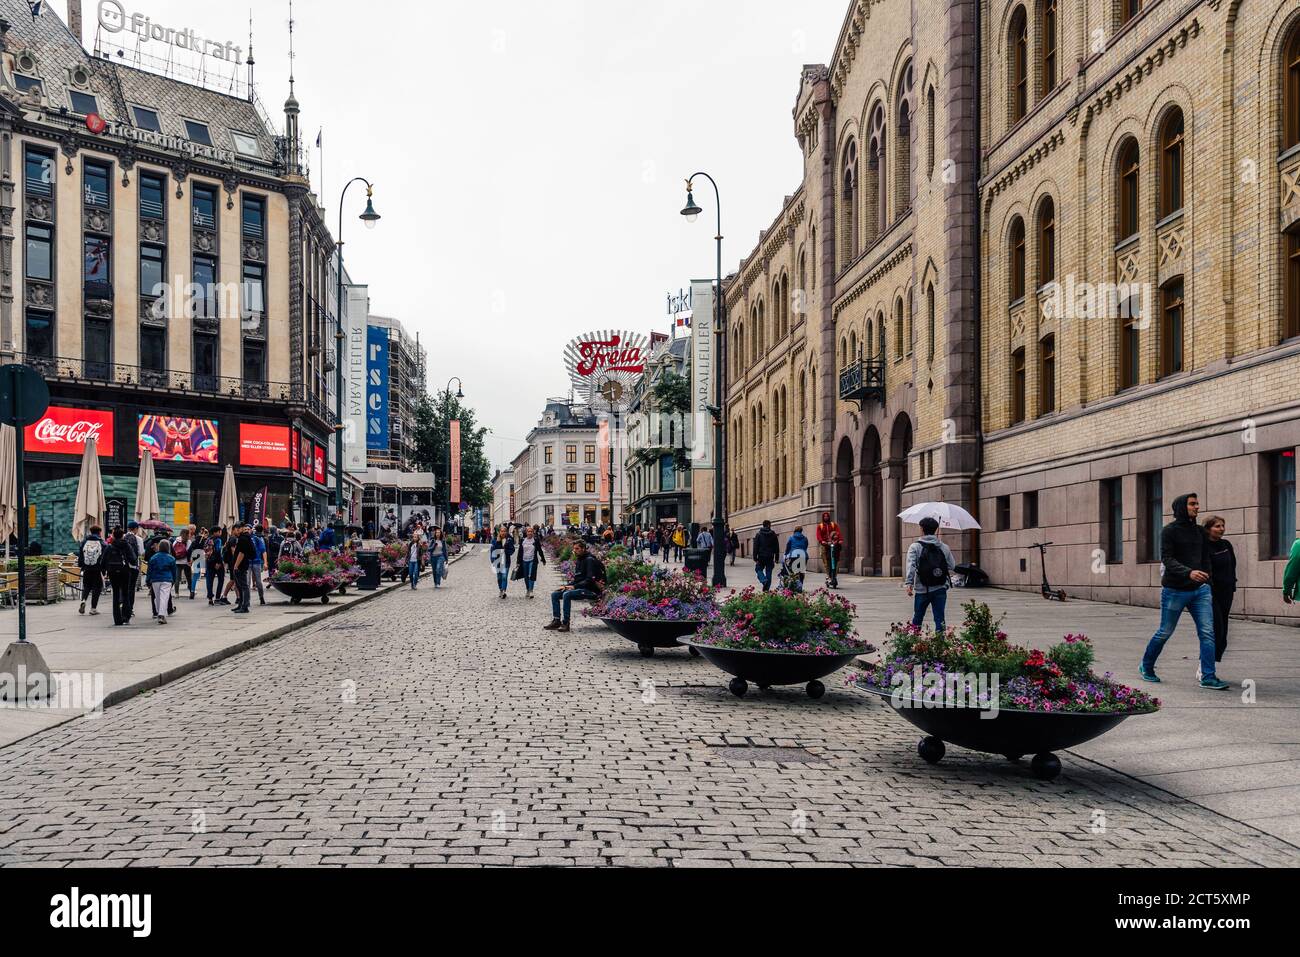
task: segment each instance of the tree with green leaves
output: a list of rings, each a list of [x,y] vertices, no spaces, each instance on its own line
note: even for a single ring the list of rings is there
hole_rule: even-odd
[[[671,370],[666,370],[654,386],[652,392],[654,398],[653,411],[680,423],[682,427],[677,430],[683,444],[678,448],[660,447],[640,448],[634,455],[634,460],[645,466],[654,467],[666,455],[673,455],[676,471],[685,473],[693,468],[690,452],[685,446],[685,425],[691,406],[690,384],[688,379]]]
[[[484,450],[487,429],[477,426],[475,412],[450,392],[441,392],[434,396],[423,395],[415,411],[416,459],[420,469],[435,475],[434,501],[442,508],[450,502],[449,463],[450,422],[458,420],[461,424],[461,500],[474,508],[491,508],[491,467]]]

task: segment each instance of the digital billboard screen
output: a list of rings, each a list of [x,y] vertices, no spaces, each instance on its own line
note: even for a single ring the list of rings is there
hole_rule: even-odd
[[[151,455],[155,460],[165,462],[180,462],[215,465],[219,464],[219,439],[217,420],[197,419],[159,415],[140,415],[139,420],[139,456]]]
[[[38,454],[83,456],[87,443],[93,438],[97,443],[97,453],[100,458],[112,458],[114,453],[114,416],[113,412],[54,406],[50,406],[41,420],[26,428],[24,438],[27,453]]]
[[[327,477],[326,466],[326,449],[322,446],[318,444],[314,448],[314,456],[313,477],[315,482],[324,485]]]
[[[240,465],[247,467],[289,469],[292,464],[290,438],[291,433],[288,426],[281,426],[240,423]]]

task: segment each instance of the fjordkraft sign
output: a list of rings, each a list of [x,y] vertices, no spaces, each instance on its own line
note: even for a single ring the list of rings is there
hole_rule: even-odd
[[[99,458],[113,458],[114,418],[113,412],[51,406],[43,418],[26,429],[24,439],[26,450],[32,454],[82,456],[89,440],[96,439]]]

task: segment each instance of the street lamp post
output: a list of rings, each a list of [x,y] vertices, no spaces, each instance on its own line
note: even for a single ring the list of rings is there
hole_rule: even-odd
[[[445,391],[444,412],[447,416],[446,425],[447,430],[446,455],[447,467],[446,471],[447,483],[446,491],[448,507],[447,516],[447,523],[451,523],[458,504],[452,501],[451,423],[449,408],[451,400],[451,386],[453,382],[457,384],[456,400],[464,399],[463,382],[459,377],[453,377],[447,384]]]
[[[609,483],[608,512],[611,529],[617,524],[614,508],[616,472],[615,467],[615,440],[621,424],[617,404],[622,399],[623,387],[621,383],[607,376],[603,376],[598,380],[597,389],[608,402],[610,409],[612,430],[609,437],[608,463],[609,467]]]
[[[715,194],[717,213],[717,281],[715,307],[715,326],[714,373],[716,381],[716,406],[712,411],[715,427],[715,502],[713,528],[714,548],[714,572],[713,585],[720,588],[727,586],[725,537],[727,520],[725,494],[725,451],[724,432],[726,388],[726,338],[725,334],[726,314],[724,299],[722,263],[722,240],[720,196],[716,181],[706,172],[697,172],[686,181],[688,192],[686,207],[680,213],[690,222],[695,222],[703,211],[696,203],[693,193],[693,181],[702,176],[710,182]]]
[[[338,421],[336,425],[336,513],[335,530],[336,542],[341,543],[345,529],[344,515],[344,451],[345,427],[343,410],[345,385],[344,370],[344,346],[346,335],[342,326],[344,310],[343,255],[343,206],[349,187],[358,182],[365,182],[367,189],[367,206],[360,218],[368,229],[373,229],[381,217],[375,210],[373,204],[373,184],[363,177],[356,177],[345,185],[340,196],[339,211],[339,230],[337,240],[337,289],[336,310],[338,327],[336,333],[336,411]]]

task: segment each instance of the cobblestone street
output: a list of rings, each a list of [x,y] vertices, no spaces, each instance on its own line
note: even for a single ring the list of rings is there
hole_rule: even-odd
[[[792,688],[736,700],[711,665],[674,650],[651,660],[598,624],[577,619],[572,635],[546,634],[546,598],[498,600],[487,559],[479,552],[454,568],[449,590],[394,593],[112,709],[100,720],[79,720],[0,751],[0,865],[592,865],[713,866],[890,865],[1135,866],[1284,865],[1300,863],[1296,848],[1240,823],[1065,753],[1063,778],[1047,785],[1017,766],[954,749],[940,769],[927,767],[915,757],[917,733],[879,705],[837,683],[821,703]],[[555,584],[548,570],[538,592]]]

